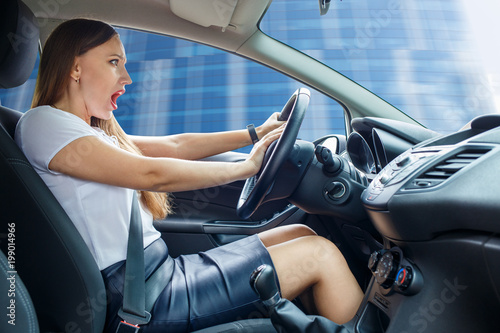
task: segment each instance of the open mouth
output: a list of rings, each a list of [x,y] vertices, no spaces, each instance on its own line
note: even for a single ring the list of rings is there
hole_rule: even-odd
[[[118,109],[117,108],[117,101],[118,97],[119,97],[125,93],[125,90],[123,89],[112,94],[111,99],[111,103],[114,110]]]

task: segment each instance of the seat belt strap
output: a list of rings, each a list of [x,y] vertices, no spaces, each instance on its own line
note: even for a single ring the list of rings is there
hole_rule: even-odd
[[[158,267],[156,271],[150,276],[146,282],[145,289],[145,310],[150,313],[158,297],[168,284],[171,280],[174,270],[174,261],[172,257],[168,256],[164,263]]]
[[[136,191],[134,191],[130,223],[129,235],[127,249],[127,258],[125,264],[125,278],[123,296],[123,304],[118,314],[123,320],[119,325],[116,332],[118,333],[139,332],[140,328],[139,325],[147,324],[151,318],[151,311],[159,295],[171,280],[174,269],[174,261],[169,255],[167,258],[145,282],[144,255],[142,221]]]
[[[137,333],[139,328],[138,325],[147,324],[151,317],[150,313],[145,310],[145,284],[144,253],[142,223],[136,191],[133,191],[132,205],[127,250],[127,258],[125,264],[125,276],[123,296],[123,304],[117,315],[124,320],[118,327],[117,332],[134,332],[130,326],[135,327]]]

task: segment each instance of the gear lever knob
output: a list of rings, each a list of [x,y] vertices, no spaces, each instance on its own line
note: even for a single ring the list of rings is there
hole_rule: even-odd
[[[250,284],[259,296],[263,303],[268,309],[272,309],[281,299],[281,296],[278,287],[273,267],[265,264],[258,267],[251,275],[250,280]]]

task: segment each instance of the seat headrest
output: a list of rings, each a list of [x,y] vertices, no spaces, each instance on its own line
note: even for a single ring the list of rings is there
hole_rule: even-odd
[[[34,67],[37,57],[39,41],[39,30],[37,22],[32,12],[25,4],[18,0],[0,0],[0,88],[10,88],[18,86],[24,83],[29,77]]]

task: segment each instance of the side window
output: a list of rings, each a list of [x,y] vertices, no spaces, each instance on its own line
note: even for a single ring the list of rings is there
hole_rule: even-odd
[[[166,135],[187,132],[207,132],[243,129],[250,123],[260,125],[274,112],[279,112],[293,92],[303,85],[275,71],[264,66],[218,49],[174,38],[124,29],[117,29],[125,48],[127,56],[127,68],[133,81],[126,93],[118,99],[118,108],[115,113],[116,118],[127,133],[139,135]],[[342,107],[336,102],[310,88],[312,97],[299,137],[311,141],[328,134],[345,134],[344,115]],[[0,104],[24,112],[30,108],[38,71],[38,59],[35,68],[28,81],[20,87],[0,91]],[[247,152],[251,149],[247,147],[241,152]]]
[[[293,92],[303,85],[269,68],[221,50],[175,38],[122,29],[118,29],[128,58],[127,68],[134,83],[127,87],[127,93],[118,99],[118,109],[115,114],[118,120],[127,133],[141,135],[163,135],[187,132],[206,132],[242,129],[249,123],[260,125],[274,112],[279,112]],[[328,134],[345,134],[344,115],[342,107],[336,102],[311,89],[312,96],[307,115],[301,130],[300,137],[306,140],[313,140]],[[248,147],[243,151],[250,151]]]

